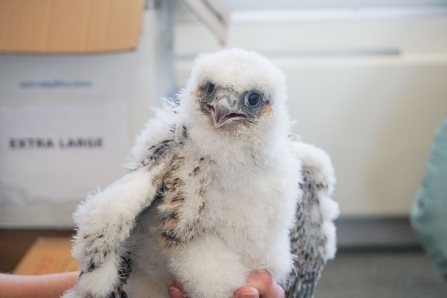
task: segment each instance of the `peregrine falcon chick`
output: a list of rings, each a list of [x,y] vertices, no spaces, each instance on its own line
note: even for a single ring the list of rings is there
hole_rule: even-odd
[[[200,55],[196,60],[188,84],[178,95],[179,103],[158,110],[155,118],[149,121],[137,139],[131,153],[129,163],[130,172],[107,188],[91,193],[74,214],[77,231],[72,252],[80,264],[81,274],[76,285],[62,297],[69,298],[149,297],[154,298],[168,297],[167,289],[174,279],[179,280],[190,298],[230,298],[236,289],[244,285],[249,272],[266,269],[275,281],[283,285],[288,297],[311,297],[325,261],[335,255],[335,230],[332,220],[338,215],[338,205],[330,198],[335,180],[332,165],[326,153],[320,149],[297,141],[290,135],[291,124],[285,103],[287,98],[285,77],[281,70],[260,54],[239,49],[228,49],[217,52]]]

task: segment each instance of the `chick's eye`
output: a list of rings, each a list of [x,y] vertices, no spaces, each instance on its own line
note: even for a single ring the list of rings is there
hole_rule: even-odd
[[[215,84],[211,82],[209,82],[208,85],[207,89],[207,93],[209,94],[213,92],[215,87]]]
[[[260,100],[260,96],[259,93],[255,92],[250,92],[246,94],[245,98],[245,102],[247,106],[252,106],[256,105],[259,101]]]

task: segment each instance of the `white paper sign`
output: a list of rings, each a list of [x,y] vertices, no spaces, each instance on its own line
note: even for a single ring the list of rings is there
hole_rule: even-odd
[[[124,165],[128,146],[128,110],[125,104],[117,104],[109,103],[92,105],[42,105],[6,106],[0,107],[0,203],[11,202],[26,202],[45,201],[58,202],[77,201],[85,198],[86,193],[93,190],[98,186],[105,187],[125,173]]]

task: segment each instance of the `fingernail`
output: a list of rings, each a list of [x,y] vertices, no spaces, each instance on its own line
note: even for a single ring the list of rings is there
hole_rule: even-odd
[[[173,290],[177,292],[181,292],[180,289],[176,288],[178,287],[171,286],[170,288],[169,286],[169,290]]]

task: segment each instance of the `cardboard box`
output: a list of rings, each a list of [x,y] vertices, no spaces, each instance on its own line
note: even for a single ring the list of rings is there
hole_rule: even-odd
[[[172,1],[148,1],[142,11],[141,35],[137,48],[133,51],[74,54],[32,54],[0,53],[0,227],[73,227],[71,215],[79,201],[85,198],[86,194],[98,187],[105,187],[126,173],[124,166],[129,148],[151,114],[150,107],[159,105],[160,98],[172,96],[175,92],[172,39]],[[1,5],[16,1],[0,0]],[[142,1],[128,1],[135,5]]]
[[[13,272],[14,274],[29,275],[36,275],[58,273],[76,271],[80,268],[77,262],[71,255],[71,249],[72,245],[71,238],[61,237],[57,238],[45,237],[39,237],[29,249],[16,267]]]
[[[36,53],[77,53],[123,51],[134,49],[137,47],[140,34],[141,20],[144,7],[144,0],[80,0],[76,1],[68,0],[0,0],[0,51],[9,52]]]

